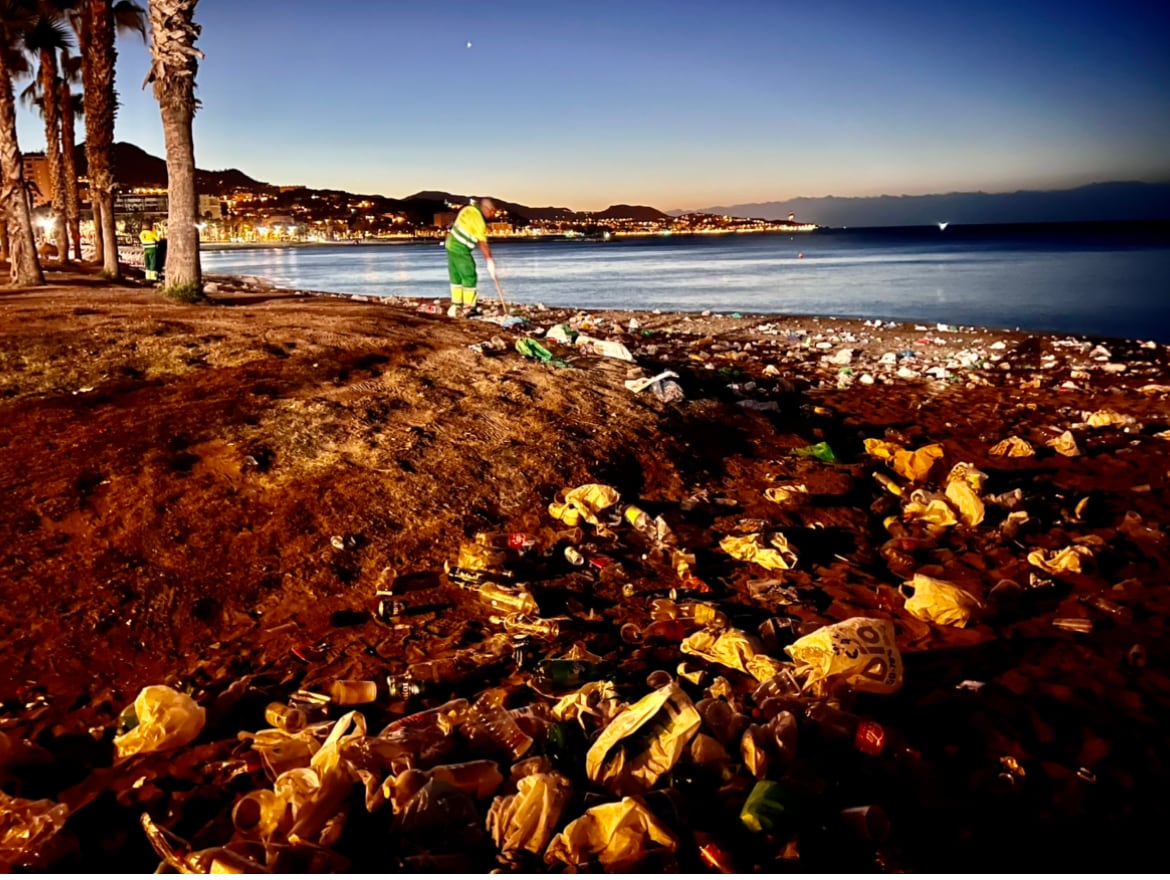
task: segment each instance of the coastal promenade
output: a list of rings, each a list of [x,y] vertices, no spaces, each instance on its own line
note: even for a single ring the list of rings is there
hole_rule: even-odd
[[[6,796],[68,805],[62,828],[16,862],[41,869],[151,871],[158,862],[139,825],[144,812],[200,849],[225,845],[265,858],[233,808],[300,758],[259,753],[266,706],[356,679],[376,682],[376,700],[360,706],[325,705],[320,721],[359,711],[366,734],[341,748],[312,844],[272,849],[279,870],[489,870],[502,862],[486,817],[495,800],[517,792],[509,774],[518,757],[540,759],[517,772],[562,773],[569,791],[550,835],[617,795],[587,778],[584,754],[616,713],[670,680],[701,720],[674,764],[641,800],[665,830],[631,864],[643,869],[703,870],[713,839],[739,871],[1119,871],[1149,863],[1167,817],[1166,565],[1167,346],[1128,341],[818,318],[489,308],[481,320],[447,321],[432,300],[311,295],[235,278],[211,278],[209,306],[170,304],[146,285],[51,274],[48,288],[0,291],[0,482],[3,486],[0,627],[0,764]],[[754,674],[680,648],[702,625],[676,612],[685,601],[706,603],[762,654],[786,662],[791,641],[855,617],[889,620],[903,667],[900,687],[886,694],[844,689],[790,698],[800,737],[764,766],[745,757],[747,729],[769,722]],[[436,681],[407,701],[389,697],[386,676],[500,642],[500,613],[449,573],[478,534],[532,536],[489,565],[503,583],[523,586],[558,630]],[[144,686],[166,683],[193,696],[207,716],[195,739],[172,750],[114,761],[119,716]],[[516,757],[485,741],[465,715],[439,738],[382,732],[399,720],[456,699],[485,708],[484,692],[500,697],[532,744]],[[534,683],[535,664],[574,650],[602,658],[613,692],[566,725]],[[652,539],[626,522],[569,525],[549,515],[558,494],[589,482],[608,485],[669,528]],[[420,820],[412,795],[433,766],[495,761],[500,780]],[[967,626],[920,618],[908,600],[916,575],[948,581],[976,600]],[[886,730],[888,751],[868,756],[802,712],[825,697]],[[790,821],[756,834],[737,819],[759,778],[780,782],[792,796]],[[792,564],[776,570],[730,555],[725,539],[783,535]],[[508,856],[521,869],[599,868],[598,855],[555,847]],[[911,452],[938,445],[925,470],[907,478],[867,440]],[[877,804],[890,822],[886,835],[859,836],[843,810]],[[613,347],[555,343],[544,332],[557,325],[628,349],[631,361],[601,355]],[[984,476],[969,483],[982,515],[961,508],[947,478],[960,463]],[[671,371],[681,397],[626,386]],[[288,738],[315,753],[333,724]],[[522,355],[525,339],[541,342],[555,361]]]

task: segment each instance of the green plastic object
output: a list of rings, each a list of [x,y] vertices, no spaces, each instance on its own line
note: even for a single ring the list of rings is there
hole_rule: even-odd
[[[830,463],[839,463],[839,460],[827,442],[822,441],[814,445],[793,449],[792,453],[804,457],[812,457]]]
[[[792,818],[792,809],[783,786],[777,782],[769,780],[761,780],[754,786],[740,812],[740,821],[749,830],[757,833],[772,831]]]
[[[559,358],[533,338],[526,337],[518,340],[515,345],[516,350],[524,356],[560,367],[569,367],[568,363]]]

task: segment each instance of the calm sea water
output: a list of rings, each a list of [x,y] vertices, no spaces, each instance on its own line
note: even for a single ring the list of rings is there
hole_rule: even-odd
[[[615,308],[814,315],[1092,334],[1170,343],[1170,224],[1061,224],[1055,225],[886,228],[825,230],[812,233],[653,237],[602,242],[501,240],[492,245],[507,300],[589,309]],[[204,252],[205,273],[256,275],[291,288],[372,295],[447,298],[445,253],[437,242]],[[480,262],[480,299],[498,297]]]

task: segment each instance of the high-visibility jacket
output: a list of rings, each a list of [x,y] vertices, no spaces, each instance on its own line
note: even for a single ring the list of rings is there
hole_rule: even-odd
[[[152,229],[145,229],[140,232],[139,238],[144,247],[148,245],[156,245],[160,239],[160,235]]]
[[[461,209],[450,231],[450,235],[457,242],[470,249],[474,249],[480,241],[486,241],[487,235],[486,222],[477,205],[470,204]]]

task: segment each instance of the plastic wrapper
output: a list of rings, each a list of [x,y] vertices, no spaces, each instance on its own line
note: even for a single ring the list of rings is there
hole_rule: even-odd
[[[69,814],[69,807],[46,799],[32,800],[14,797],[0,791],[0,869],[35,861],[41,849],[64,825]]]
[[[1092,550],[1087,547],[1078,545],[1071,545],[1050,554],[1041,549],[1034,550],[1028,554],[1028,561],[1033,565],[1050,574],[1081,573],[1093,560]]]
[[[1078,447],[1074,436],[1071,431],[1065,430],[1062,434],[1047,441],[1046,445],[1052,448],[1059,454],[1068,457],[1075,457],[1080,455],[1080,451]]]
[[[1017,436],[1012,436],[999,442],[989,449],[988,454],[995,456],[1020,457],[1028,457],[1034,455],[1034,450],[1031,444]]]
[[[727,536],[720,541],[720,547],[730,555],[739,560],[753,562],[771,570],[789,570],[797,565],[797,557],[794,551],[790,549],[786,538],[781,533],[772,533],[765,544],[762,533],[754,533],[743,536]]]
[[[582,350],[596,355],[618,359],[631,362],[635,359],[625,345],[617,341],[597,339],[580,333],[574,341],[574,345]]]
[[[1124,427],[1133,425],[1137,422],[1133,417],[1122,415],[1112,410],[1104,409],[1089,413],[1082,413],[1082,417],[1089,427],[1106,427],[1111,426]]]
[[[983,521],[985,514],[985,506],[981,496],[986,475],[968,463],[960,462],[953,467],[946,479],[945,494],[952,507],[958,512],[959,519],[965,526],[976,526]]]
[[[600,734],[586,754],[586,771],[590,780],[617,795],[638,794],[652,787],[659,777],[674,766],[701,724],[701,718],[690,699],[675,682],[650,693],[618,715]]]
[[[495,797],[486,817],[487,828],[500,852],[505,854],[519,850],[527,850],[536,854],[542,853],[550,841],[572,792],[569,780],[559,773],[538,773],[518,779],[516,794]]]
[[[817,630],[799,639],[785,649],[796,664],[795,674],[803,679],[802,688],[814,696],[824,695],[832,685],[840,682],[859,692],[894,693],[901,687],[903,678],[903,661],[896,645],[893,623],[887,620],[855,617]]]
[[[345,805],[352,787],[350,767],[341,755],[345,743],[364,737],[366,732],[364,716],[357,712],[349,712],[338,720],[324,742],[311,759],[307,774],[288,771],[297,775],[298,784],[294,786],[295,796],[290,796],[290,804],[293,814],[293,823],[288,836],[289,842],[295,844],[300,841],[328,845],[330,841],[325,833],[327,826],[339,835],[341,827],[334,821]],[[273,786],[279,794],[282,790],[280,777]]]
[[[809,493],[805,484],[783,484],[770,487],[763,492],[765,497],[783,507],[796,507],[808,501]]]
[[[575,867],[595,858],[609,872],[631,871],[654,849],[663,847],[673,852],[677,847],[677,840],[673,833],[640,802],[626,796],[620,802],[599,805],[591,808],[582,816],[572,822],[551,841],[544,859],[550,865],[559,861]]]
[[[618,502],[620,496],[616,489],[602,484],[585,484],[571,490],[566,490],[563,494],[563,498],[550,503],[548,510],[551,516],[571,526],[575,525],[582,519],[594,525],[598,524],[598,513]]]
[[[401,808],[396,807],[391,827],[395,833],[407,833],[440,828],[452,828],[478,824],[481,818],[471,796],[450,783],[440,779],[426,779],[425,783],[406,800]]]
[[[901,476],[912,482],[920,482],[926,478],[935,461],[943,457],[943,447],[938,444],[931,444],[914,451],[906,450],[898,444],[883,440],[870,438],[864,440],[864,447],[867,453],[889,464]]]
[[[136,754],[164,750],[183,746],[195,739],[203,729],[206,712],[192,698],[164,685],[154,685],[143,688],[133,703],[139,724],[127,733],[114,739],[116,760],[120,761]]]
[[[905,607],[908,612],[918,619],[943,625],[963,627],[969,622],[973,612],[982,606],[979,600],[973,595],[950,582],[916,573],[911,581],[906,582],[914,593],[905,601]]]
[[[759,681],[770,679],[784,668],[786,664],[758,651],[758,642],[751,636],[741,630],[731,628],[716,632],[703,630],[690,634],[680,645],[681,651],[751,675]]]

